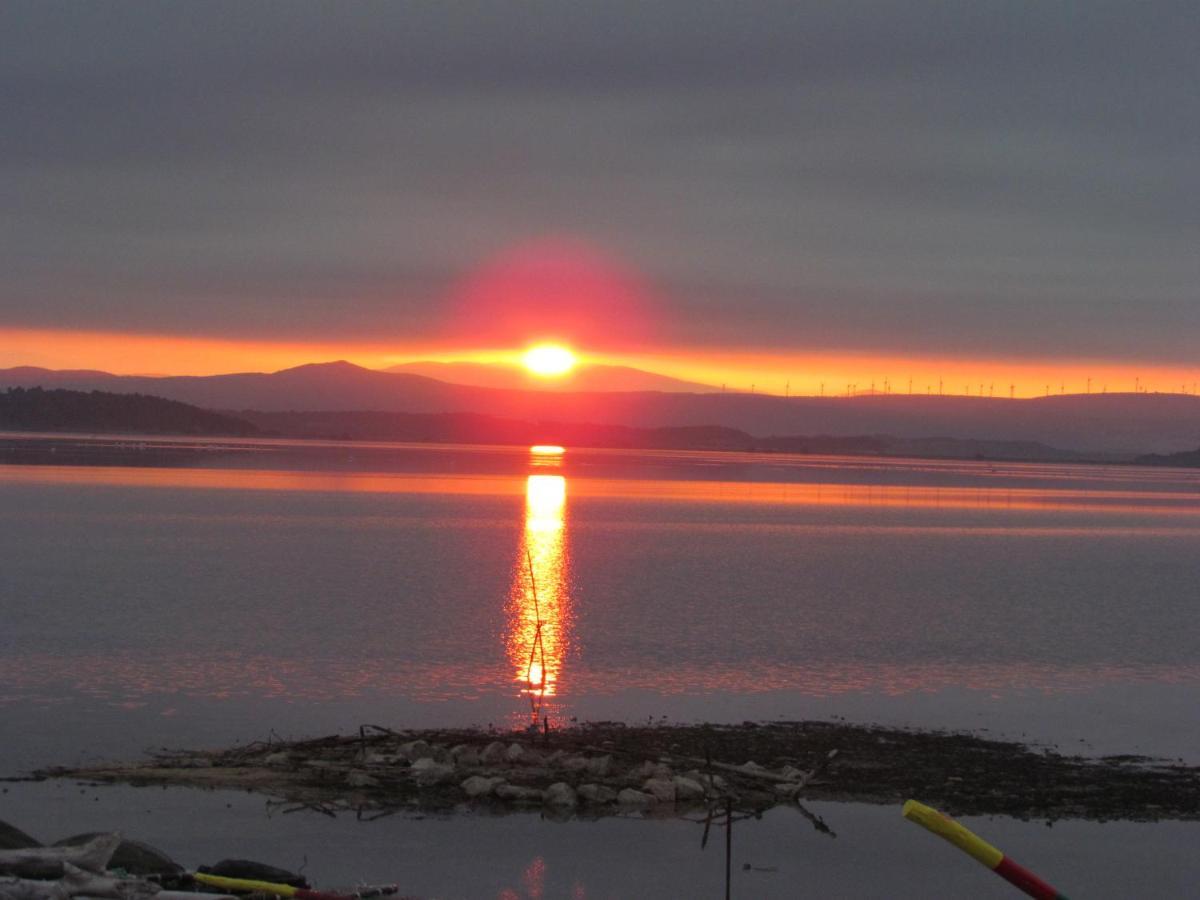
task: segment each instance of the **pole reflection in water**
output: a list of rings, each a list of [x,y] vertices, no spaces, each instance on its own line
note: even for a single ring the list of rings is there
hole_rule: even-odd
[[[568,648],[571,611],[566,534],[566,480],[561,474],[531,474],[527,480],[524,529],[515,562],[509,601],[507,649],[522,694],[529,698],[532,722],[536,725],[543,715],[550,715],[552,699],[558,695],[563,662]],[[536,469],[552,471],[561,459],[562,447],[532,447],[531,465]]]

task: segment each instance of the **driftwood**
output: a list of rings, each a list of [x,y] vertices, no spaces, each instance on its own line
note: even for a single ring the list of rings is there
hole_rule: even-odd
[[[7,850],[0,850],[0,874],[14,875],[24,878],[58,878],[63,876],[68,865],[80,870],[99,874],[104,872],[121,841],[120,833],[102,834],[79,846],[57,847],[38,847]]]
[[[124,879],[83,870],[68,862],[62,862],[63,876],[56,880],[49,881],[18,878],[0,878],[0,900],[70,900],[77,897],[93,897],[108,900],[149,900],[159,893],[159,885],[140,879]]]

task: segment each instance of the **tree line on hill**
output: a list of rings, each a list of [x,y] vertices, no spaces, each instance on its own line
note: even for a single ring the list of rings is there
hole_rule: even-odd
[[[717,426],[688,426],[649,428],[566,422],[534,422],[470,413],[330,412],[216,412],[150,395],[17,387],[0,393],[0,430],[248,437],[252,436],[309,439],[408,442],[481,443],[526,445],[551,443],[578,447],[692,450],[1027,460],[1080,460],[1084,455],[1028,441],[986,441],[950,438],[903,438],[887,435],[801,435],[757,437],[739,429]]]
[[[16,387],[0,393],[0,429],[22,431],[127,433],[134,434],[170,434],[204,436],[249,436],[259,432],[254,425],[239,418],[209,411],[183,403],[141,394],[121,394],[96,391],[86,392],[61,389],[26,388]]]

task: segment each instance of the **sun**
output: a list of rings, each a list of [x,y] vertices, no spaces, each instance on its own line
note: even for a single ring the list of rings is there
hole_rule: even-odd
[[[523,364],[527,371],[534,375],[542,377],[555,377],[563,375],[571,371],[577,364],[576,355],[569,349],[561,345],[549,344],[542,344],[531,347],[523,356]]]

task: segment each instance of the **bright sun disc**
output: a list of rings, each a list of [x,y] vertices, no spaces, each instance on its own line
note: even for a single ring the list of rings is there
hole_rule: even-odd
[[[576,364],[576,358],[573,352],[563,346],[546,344],[533,347],[526,352],[523,358],[523,363],[526,369],[533,374],[545,377],[552,377],[562,375],[570,371]]]

